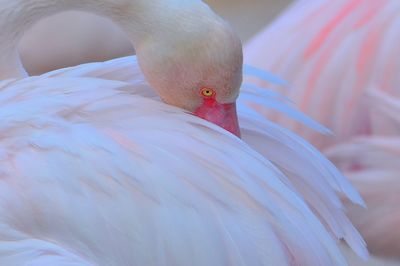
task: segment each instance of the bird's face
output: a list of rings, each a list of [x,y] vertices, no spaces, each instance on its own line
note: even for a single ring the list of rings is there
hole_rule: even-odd
[[[239,137],[240,137],[240,131],[236,109],[236,101],[230,101],[223,103],[217,100],[217,90],[212,88],[205,87],[200,90],[200,96],[202,99],[202,103],[198,106],[194,112],[194,114],[202,118],[218,125]]]
[[[221,22],[217,26],[192,34],[183,34],[184,37],[164,36],[162,45],[147,45],[144,50],[138,52],[138,57],[142,70],[151,86],[156,89],[164,102],[187,110],[200,117],[218,125],[236,135],[240,137],[240,133],[236,110],[236,101],[242,81],[242,70],[243,58],[241,41],[226,23]]]

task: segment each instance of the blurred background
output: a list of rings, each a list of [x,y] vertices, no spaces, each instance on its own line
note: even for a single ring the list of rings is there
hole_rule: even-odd
[[[108,20],[90,14],[78,12],[65,12],[65,13],[50,17],[41,21],[31,29],[29,33],[25,35],[20,45],[20,51],[22,56],[23,64],[31,75],[37,75],[51,70],[83,63],[87,62],[100,61],[132,54],[134,53],[133,48],[122,32]],[[288,0],[206,0],[207,3],[219,14],[231,23],[244,42],[250,38],[278,15],[292,1]]]

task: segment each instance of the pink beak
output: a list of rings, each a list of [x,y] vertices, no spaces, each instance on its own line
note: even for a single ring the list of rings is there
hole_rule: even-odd
[[[236,109],[236,103],[232,103],[222,104],[218,103],[215,99],[204,99],[203,103],[200,107],[195,110],[194,114],[227,130],[235,135],[240,138],[240,131]]]

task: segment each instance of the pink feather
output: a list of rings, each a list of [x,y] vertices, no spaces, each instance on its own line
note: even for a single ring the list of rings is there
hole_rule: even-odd
[[[400,178],[400,123],[398,117],[400,109],[400,44],[400,2],[395,0],[369,1],[347,0],[327,1],[311,1],[301,0],[295,2],[279,19],[248,43],[245,49],[245,62],[274,73],[288,81],[288,87],[271,86],[293,101],[303,111],[333,131],[333,135],[322,135],[275,112],[269,111],[263,114],[300,134],[323,151],[340,167],[360,191],[369,208],[366,210],[350,208],[350,216],[367,240],[368,246],[372,252],[400,259],[400,235],[395,233],[400,225],[400,207],[397,207]],[[262,86],[270,86],[270,84],[252,79],[252,82]]]

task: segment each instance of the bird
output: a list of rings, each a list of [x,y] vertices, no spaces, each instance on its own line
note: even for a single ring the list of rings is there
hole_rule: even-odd
[[[2,121],[0,147],[1,198],[0,203],[0,265],[301,265],[342,265],[346,263],[337,246],[337,239],[345,239],[360,256],[367,256],[363,241],[342,210],[342,203],[336,194],[342,194],[355,203],[363,204],[361,197],[333,165],[308,143],[289,131],[265,119],[257,113],[258,106],[271,105],[318,130],[325,129],[284,104],[277,95],[265,92],[249,84],[242,91],[238,108],[241,126],[237,122],[235,102],[242,80],[242,58],[240,42],[228,25],[200,1],[133,1],[117,0],[98,2],[86,0],[80,2],[20,0],[3,4],[0,10],[2,27],[0,52],[0,116]],[[27,29],[43,17],[71,9],[98,13],[115,21],[130,36],[138,56],[59,70],[35,77],[27,77],[15,48]],[[249,74],[255,73],[247,68]]]
[[[350,218],[362,233],[372,254],[400,261],[400,235],[396,234],[400,216],[400,209],[396,204],[398,197],[397,189],[400,184],[400,170],[397,163],[400,159],[400,124],[396,114],[399,110],[400,92],[398,50],[400,2],[388,0],[378,1],[304,1],[300,0],[293,3],[275,22],[268,26],[246,44],[244,50],[246,63],[274,73],[287,81],[289,86],[272,86],[264,81],[253,81],[260,86],[266,86],[280,92],[290,99],[305,113],[332,130],[333,134],[319,135],[300,124],[290,121],[279,114],[266,110],[263,115],[299,134],[318,148],[339,167],[360,192],[367,204],[367,209],[354,208],[348,205]]]

